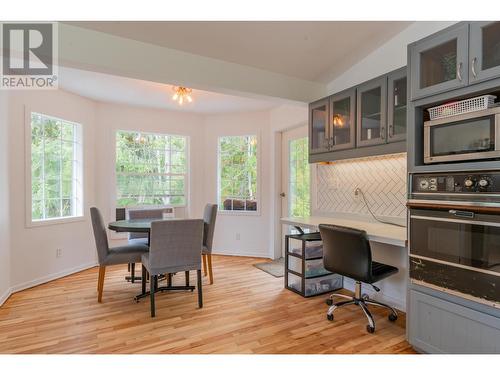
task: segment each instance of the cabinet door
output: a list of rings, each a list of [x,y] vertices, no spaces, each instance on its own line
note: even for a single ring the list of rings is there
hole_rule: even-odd
[[[441,32],[435,36],[416,43],[410,48],[411,80],[411,98],[415,99],[436,94],[468,85],[468,24],[464,23],[451,30]]]
[[[407,68],[405,67],[388,75],[388,112],[387,116],[388,128],[387,135],[388,133],[388,142],[392,142],[401,141],[406,139],[407,109]]]
[[[370,81],[357,87],[357,146],[367,146],[381,144],[386,142],[386,135],[387,131],[386,127],[387,121],[386,115],[387,107],[387,76]]]
[[[329,108],[329,99],[327,98],[310,104],[309,109],[309,137],[310,153],[316,153],[327,152],[329,149],[329,118],[328,114]]]
[[[470,22],[470,57],[470,68],[469,79],[471,83],[478,82],[498,77],[500,77],[500,22]]]
[[[355,146],[355,103],[356,99],[355,94],[355,89],[351,89],[332,96],[330,100],[330,110],[329,114],[330,122],[330,141],[332,146],[331,150],[338,150],[352,148]]]

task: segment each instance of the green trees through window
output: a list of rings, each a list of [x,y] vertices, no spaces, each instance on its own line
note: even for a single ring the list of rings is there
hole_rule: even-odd
[[[289,171],[290,175],[289,212],[290,216],[295,217],[302,217],[310,215],[310,167],[308,161],[308,138],[293,139],[289,143]]]
[[[186,204],[187,149],[187,137],[170,135],[144,133],[127,131],[117,131],[116,136],[116,163],[117,207],[159,206],[167,205],[182,206]]]
[[[221,210],[236,211],[257,211],[257,199],[257,136],[226,136],[219,138],[218,182],[219,206]]]
[[[82,208],[81,191],[82,158],[81,147],[81,125],[37,113],[31,113],[31,195],[32,221],[69,217],[81,215]]]

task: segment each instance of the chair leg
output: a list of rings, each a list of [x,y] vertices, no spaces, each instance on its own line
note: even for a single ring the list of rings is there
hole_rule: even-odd
[[[172,277],[173,277],[172,273],[169,273],[167,276],[167,286],[170,287],[172,286]]]
[[[190,286],[190,275],[189,271],[185,271],[185,286]]]
[[[210,284],[213,284],[213,278],[212,261],[212,256],[213,255],[209,254],[207,256],[208,261],[208,265],[209,279]]]
[[[364,304],[370,305],[382,307],[390,310],[393,315],[393,316],[397,318],[398,315],[395,309],[387,304],[372,300],[369,299],[364,301],[366,303]],[[395,318],[394,320],[396,320]]]
[[[201,270],[197,270],[197,280],[198,298],[198,302],[199,308],[202,308],[203,306],[202,287],[202,279]]]
[[[147,279],[146,272],[147,274],[146,269],[143,264],[142,267],[142,277],[141,281],[142,287],[142,294],[144,295],[146,292],[146,277]]]
[[[135,281],[135,263],[131,263],[131,283],[134,283]]]
[[[155,292],[156,276],[151,275],[150,278],[150,299],[151,313],[151,317],[155,317]]]
[[[202,256],[203,263],[203,267],[204,275],[207,276],[207,257],[204,253]]]
[[[105,266],[100,266],[99,269],[98,288],[98,301],[99,303],[102,302],[102,298],[104,282],[105,274]]]

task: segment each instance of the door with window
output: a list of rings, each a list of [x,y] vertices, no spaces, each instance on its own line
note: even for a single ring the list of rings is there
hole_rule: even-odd
[[[282,210],[282,217],[301,217],[310,215],[311,205],[310,195],[311,175],[311,169],[308,160],[308,131],[307,124],[298,128],[286,131],[282,133],[282,190],[281,194]],[[282,225],[282,257],[284,254],[284,236],[294,229],[287,225]]]

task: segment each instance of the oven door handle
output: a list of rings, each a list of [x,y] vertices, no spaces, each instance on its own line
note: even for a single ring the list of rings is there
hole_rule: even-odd
[[[472,219],[473,219],[475,215],[474,212],[451,209],[450,211],[449,209],[449,213],[457,217]]]
[[[468,220],[460,218],[459,219],[449,218],[445,218],[429,216],[419,215],[410,215],[410,219],[426,220],[431,221],[446,222],[464,224],[480,225],[485,226],[496,227],[500,227],[500,222],[490,222],[475,220]]]

